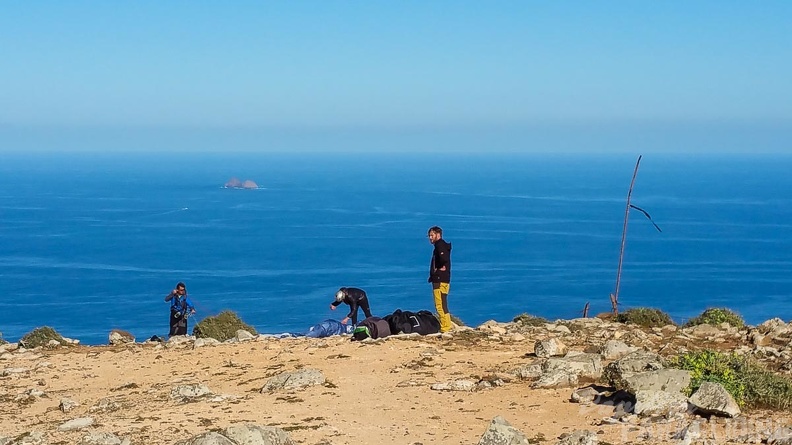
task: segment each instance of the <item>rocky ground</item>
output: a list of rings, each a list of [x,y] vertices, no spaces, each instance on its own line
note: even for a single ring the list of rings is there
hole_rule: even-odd
[[[595,319],[570,320],[536,326],[489,322],[475,329],[466,328],[436,336],[397,336],[373,341],[350,342],[347,336],[322,339],[276,339],[262,336],[219,344],[183,337],[164,343],[130,343],[103,347],[65,346],[27,350],[14,344],[0,346],[0,445],[19,444],[286,444],[471,444],[580,443],[792,443],[792,431],[784,429],[792,418],[787,412],[742,411],[718,396],[714,402],[681,396],[677,387],[688,378],[674,370],[664,370],[661,358],[704,347],[749,354],[782,373],[790,369],[792,328],[778,319],[740,330],[724,325],[679,329],[673,326],[646,329]]]

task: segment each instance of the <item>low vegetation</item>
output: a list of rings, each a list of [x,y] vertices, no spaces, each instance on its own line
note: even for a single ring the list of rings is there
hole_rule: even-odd
[[[705,310],[702,314],[689,320],[685,325],[685,327],[689,327],[703,324],[718,325],[725,323],[737,328],[742,328],[746,323],[740,315],[727,308],[710,308]]]
[[[66,342],[62,336],[52,328],[47,326],[37,328],[26,334],[20,339],[19,344],[23,347],[29,349],[41,346],[45,347],[49,347],[50,341],[54,340],[64,346]]]
[[[687,390],[689,395],[694,392],[706,381],[719,383],[728,391],[740,406],[761,409],[792,410],[792,380],[788,377],[771,372],[749,358],[731,353],[725,353],[709,350],[703,350],[684,354],[670,361],[671,366],[691,371],[692,380]]]
[[[644,327],[661,327],[675,324],[667,313],[655,308],[632,308],[616,316],[615,321],[618,322],[628,324],[632,324]]]
[[[213,338],[221,342],[235,337],[238,330],[244,330],[249,332],[254,335],[257,335],[256,329],[242,321],[235,312],[226,310],[215,316],[205,318],[196,325],[193,330],[193,335],[199,338]]]
[[[466,326],[464,322],[459,318],[456,316],[452,314],[450,314],[451,319],[452,323],[456,324],[458,326]],[[439,320],[438,314],[435,314],[436,318]]]
[[[542,317],[535,316],[525,313],[524,313],[515,317],[513,320],[514,323],[517,323],[523,326],[542,326],[550,322]]]

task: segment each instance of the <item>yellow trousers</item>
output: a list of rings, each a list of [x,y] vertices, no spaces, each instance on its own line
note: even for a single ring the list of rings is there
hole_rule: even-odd
[[[440,326],[440,332],[447,332],[451,330],[452,326],[450,313],[448,309],[447,298],[449,291],[449,283],[432,283],[435,306],[437,312],[439,316]]]

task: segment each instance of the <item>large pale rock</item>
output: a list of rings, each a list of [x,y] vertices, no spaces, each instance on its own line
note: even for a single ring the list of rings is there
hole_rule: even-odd
[[[689,386],[691,379],[690,371],[678,369],[660,369],[658,370],[641,372],[623,377],[624,387],[622,389],[634,394],[641,390],[664,391],[680,393]]]
[[[8,445],[47,445],[46,437],[44,433],[39,431],[32,431],[14,439],[10,442],[8,442]]]
[[[562,437],[557,443],[557,445],[596,445],[600,442],[596,434],[590,431],[586,430],[575,430],[570,434]]]
[[[554,338],[537,341],[534,346],[534,351],[537,357],[548,358],[546,357],[561,356],[567,353],[568,347],[560,341]]]
[[[712,382],[703,382],[698,390],[689,399],[690,403],[694,405],[700,410],[704,412],[721,416],[734,417],[741,413],[739,406],[733,398],[722,385]]]
[[[78,418],[66,422],[58,427],[58,431],[69,431],[83,429],[93,425],[95,419],[91,418]]]
[[[83,437],[79,445],[122,445],[123,441],[118,437],[114,434],[106,432],[92,432],[87,435]]]
[[[697,337],[703,338],[712,337],[716,337],[724,335],[724,331],[718,327],[713,325],[707,324],[702,324],[687,328],[683,330],[690,335]]]
[[[236,340],[240,342],[244,341],[248,341],[252,340],[256,338],[253,334],[245,330],[240,329],[236,331],[236,337],[235,335]]]
[[[303,369],[296,371],[283,373],[268,380],[262,388],[260,393],[272,392],[278,390],[297,390],[306,388],[312,386],[325,384],[326,379],[322,372],[316,369]]]
[[[131,333],[117,329],[113,329],[109,334],[108,340],[110,345],[118,345],[131,343],[135,343],[135,338]]]
[[[779,427],[774,430],[767,440],[767,445],[792,445],[792,428],[786,427]]]
[[[520,379],[525,380],[534,380],[539,378],[542,374],[543,362],[538,361],[536,362],[530,363],[522,366],[512,371],[512,373]]]
[[[601,358],[599,354],[588,354],[582,353],[577,355],[560,358],[551,358],[546,361],[543,366],[543,372],[539,379],[531,385],[535,388],[552,388],[575,387],[583,380],[595,381],[599,379],[602,373],[602,369]]]
[[[213,346],[219,345],[222,343],[218,340],[213,338],[197,338],[194,343],[193,345],[193,349],[200,348],[200,347]]]
[[[513,427],[501,416],[496,416],[491,422],[488,428],[479,440],[478,445],[527,445],[531,443],[523,433]]]
[[[665,368],[662,358],[656,354],[644,351],[636,351],[626,356],[607,365],[603,373],[603,377],[613,386],[621,390],[626,387],[625,377],[641,372],[651,371]]]
[[[293,445],[294,443],[285,431],[277,427],[249,425],[237,425],[228,427],[224,431],[224,435],[237,444],[242,445]]]
[[[213,393],[206,385],[198,383],[194,384],[178,385],[172,389],[170,395],[171,399],[185,401],[198,399],[206,396],[213,395]]]
[[[233,425],[220,432],[208,432],[177,443],[177,445],[296,445],[284,430],[276,427],[249,425]]]
[[[621,341],[615,340],[609,340],[601,347],[600,352],[605,360],[616,360],[628,355],[638,350],[638,348],[632,347]]]
[[[670,392],[659,390],[640,390],[635,393],[636,401],[634,408],[634,413],[644,417],[648,417],[661,416],[669,418],[678,413],[683,413],[687,411],[688,403],[687,397],[679,392]]]
[[[452,381],[432,384],[429,389],[440,391],[464,391],[468,392],[473,390],[476,386],[476,382],[469,380],[456,380]]]

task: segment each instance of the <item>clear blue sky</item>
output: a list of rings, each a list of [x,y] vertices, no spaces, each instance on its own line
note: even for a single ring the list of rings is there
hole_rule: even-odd
[[[581,151],[594,150],[631,151],[792,151],[792,1],[538,2],[388,1],[322,1],[267,2],[149,1],[106,2],[98,1],[1,2],[0,16],[0,150],[268,149],[451,150]]]

